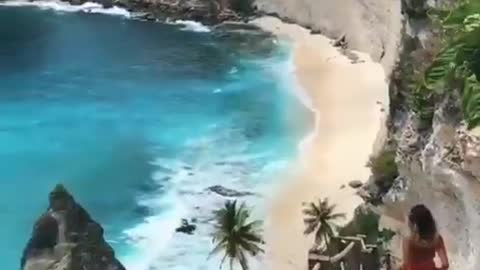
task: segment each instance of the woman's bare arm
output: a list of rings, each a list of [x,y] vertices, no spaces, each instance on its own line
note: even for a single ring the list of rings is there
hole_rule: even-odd
[[[407,266],[409,265],[409,239],[404,237],[402,245],[403,253],[403,263],[402,270],[408,270]]]
[[[440,235],[439,237],[439,244],[437,245],[437,249],[436,251],[440,259],[442,266],[440,269],[443,270],[447,270],[449,267],[449,263],[447,254],[444,242],[442,237]]]

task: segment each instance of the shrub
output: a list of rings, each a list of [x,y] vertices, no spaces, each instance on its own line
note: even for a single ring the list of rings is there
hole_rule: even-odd
[[[255,11],[254,0],[231,0],[231,9],[238,13],[245,16],[246,15],[253,15]]]
[[[459,6],[452,10],[437,11],[436,13],[442,25],[443,33],[443,49],[436,54],[432,62],[423,74],[423,78],[420,82],[413,95],[413,99],[414,109],[419,116],[420,120],[430,120],[433,115],[432,105],[434,92],[441,94],[446,90],[457,91],[459,90],[458,84],[466,85],[463,89],[462,108],[464,117],[470,129],[480,125],[480,84],[474,75],[479,76],[480,70],[480,1],[462,1]]]
[[[339,233],[344,236],[355,236],[358,234],[366,235],[366,242],[369,244],[376,244],[379,237],[379,215],[375,213],[371,210],[367,208],[360,206],[355,211],[353,220],[340,230]]]
[[[384,149],[377,155],[371,157],[369,161],[368,166],[370,168],[376,184],[379,186],[381,192],[386,192],[392,185],[394,181],[398,176],[398,168],[395,159],[396,154],[395,150],[391,149]]]

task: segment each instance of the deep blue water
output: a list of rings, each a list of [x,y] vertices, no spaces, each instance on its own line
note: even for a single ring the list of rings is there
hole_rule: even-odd
[[[299,121],[306,113],[289,90],[292,78],[288,66],[289,51],[287,47],[276,45],[271,38],[261,35],[241,35],[215,31],[203,32],[182,31],[182,26],[135,21],[113,16],[79,13],[65,13],[28,7],[0,7],[0,253],[2,257],[2,270],[17,270],[21,253],[36,219],[47,207],[48,192],[58,183],[64,183],[77,199],[106,229],[106,237],[116,250],[121,260],[134,270],[159,269],[192,269],[192,260],[197,260],[195,269],[213,269],[219,266],[216,262],[206,261],[210,242],[208,234],[211,225],[207,220],[201,221],[223,199],[204,191],[208,186],[219,184],[229,187],[261,193],[277,180],[274,176],[295,156],[298,142],[307,130],[305,122]],[[192,237],[174,234],[175,227],[183,217],[199,219],[199,233]],[[253,205],[261,200],[251,199]]]

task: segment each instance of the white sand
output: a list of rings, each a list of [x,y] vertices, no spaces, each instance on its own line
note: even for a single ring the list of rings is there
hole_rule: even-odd
[[[310,99],[310,105],[317,115],[317,124],[316,131],[303,146],[301,159],[288,176],[288,183],[275,197],[272,203],[265,234],[267,245],[267,262],[270,269],[306,269],[308,249],[312,246],[312,239],[303,236],[304,227],[301,213],[302,203],[326,197],[339,206],[336,210],[347,214],[348,218],[352,217],[354,210],[362,201],[348,185],[351,180],[366,181],[370,174],[369,169],[365,166],[377,140],[380,131],[384,131],[385,114],[381,108],[388,108],[388,88],[385,78],[385,74],[381,64],[372,62],[368,55],[360,55],[365,62],[354,64],[331,45],[331,40],[319,35],[311,35],[307,30],[292,24],[286,24],[275,18],[265,17],[252,22],[282,38],[294,42],[295,46],[294,58],[298,82]],[[347,187],[341,189],[342,184]]]
[[[376,62],[381,62],[385,69],[387,74],[391,71],[397,59],[398,47],[401,42],[401,37],[400,33],[403,25],[401,11],[401,5],[402,1],[398,0],[254,0],[259,10],[269,13],[275,13],[282,17],[292,20],[301,25],[306,26],[312,29],[319,30],[324,34],[332,38],[336,38],[345,35],[350,48],[368,53]]]

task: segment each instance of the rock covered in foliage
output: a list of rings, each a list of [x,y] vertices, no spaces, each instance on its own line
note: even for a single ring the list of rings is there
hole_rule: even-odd
[[[21,270],[125,270],[121,263],[115,258],[115,254],[112,248],[105,240],[103,236],[103,228],[89,216],[86,210],[76,203],[74,199],[62,185],[58,185],[50,194],[49,199],[49,207],[46,213],[42,214],[34,226],[32,234],[23,253],[21,261]]]

